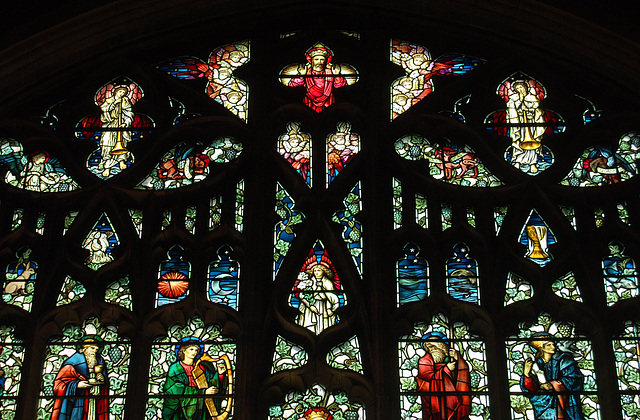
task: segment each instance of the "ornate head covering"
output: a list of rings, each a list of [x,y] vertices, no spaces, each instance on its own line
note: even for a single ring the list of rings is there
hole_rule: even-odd
[[[86,335],[81,339],[82,343],[82,347],[96,346],[100,348],[104,345],[104,339],[97,335],[93,334],[94,335]]]
[[[311,62],[314,57],[319,55],[325,57],[328,63],[332,62],[331,61],[333,56],[333,52],[328,47],[323,44],[319,42],[307,50],[306,54],[307,62]]]
[[[530,339],[529,344],[538,351],[541,348],[544,343],[549,342],[554,340],[554,338],[552,334],[545,332],[538,332],[534,334],[530,337]]]
[[[326,408],[320,407],[316,407],[308,409],[300,419],[313,420],[332,420],[332,416],[330,412]]]

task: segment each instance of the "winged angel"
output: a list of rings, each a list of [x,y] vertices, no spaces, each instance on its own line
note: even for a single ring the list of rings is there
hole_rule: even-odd
[[[391,86],[392,106],[392,120],[430,94],[434,89],[432,76],[446,76],[450,75],[457,76],[465,74],[484,62],[485,60],[465,55],[455,54],[445,54],[432,61],[429,51],[423,46],[398,40],[392,40],[391,51],[391,61],[405,70],[405,75],[393,81]]]
[[[206,91],[207,95],[236,115],[244,121],[247,121],[248,93],[248,86],[246,82],[233,76],[233,72],[239,67],[248,62],[250,58],[250,41],[245,40],[216,48],[210,55],[208,64],[199,58],[188,56],[182,56],[159,64],[158,68],[177,78],[189,80],[204,78],[208,80]]]
[[[0,164],[8,169],[5,178],[5,182],[10,185],[27,190],[41,192],[62,192],[74,190],[79,188],[78,184],[67,175],[66,171],[57,158],[53,158],[46,151],[37,151],[26,155],[23,150],[22,144],[17,141],[3,138],[0,142]]]

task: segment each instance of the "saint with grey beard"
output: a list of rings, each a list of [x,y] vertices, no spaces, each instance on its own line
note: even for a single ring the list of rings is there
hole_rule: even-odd
[[[418,373],[416,377],[417,391],[421,393],[423,412],[423,420],[468,420],[471,410],[470,383],[469,366],[462,358],[458,351],[450,347],[450,343],[444,334],[436,331],[423,335],[423,347],[427,353],[419,359],[418,368]]]
[[[99,354],[102,347],[103,339],[96,335],[83,337],[81,346],[74,354],[64,361],[54,381],[54,390],[55,400],[51,420],[108,420],[109,416],[108,383],[108,378],[104,359]]]

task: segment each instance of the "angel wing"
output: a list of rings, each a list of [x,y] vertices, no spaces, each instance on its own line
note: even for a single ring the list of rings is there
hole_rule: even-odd
[[[437,58],[434,62],[432,72],[438,75],[449,75],[458,76],[463,75],[474,69],[481,64],[483,64],[486,60],[466,55],[452,54],[446,54]]]
[[[158,64],[157,68],[173,76],[181,79],[190,80],[204,77],[208,78],[212,71],[212,67],[199,58],[188,56],[181,56]]]
[[[26,157],[24,157],[22,145],[18,142],[14,140],[5,139],[0,141],[0,164],[8,169],[14,177],[18,178],[24,168],[26,161]]]

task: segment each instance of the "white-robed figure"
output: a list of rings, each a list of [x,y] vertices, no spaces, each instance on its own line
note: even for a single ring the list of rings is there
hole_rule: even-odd
[[[126,148],[127,143],[131,140],[131,132],[123,129],[131,126],[134,116],[131,102],[128,96],[129,90],[126,86],[119,86],[114,89],[111,97],[107,98],[101,106],[102,113],[101,118],[103,131],[100,140],[100,151],[101,159],[98,167],[102,172],[102,177],[109,177],[112,167],[119,165],[120,170],[125,170],[127,167],[126,163],[130,156],[128,150],[123,153],[113,153],[114,147],[119,140],[122,147]]]
[[[333,271],[328,267],[319,263],[302,272],[300,280],[297,286],[299,293],[300,304],[299,309],[300,313],[296,320],[297,324],[307,328],[317,335],[327,328],[333,325],[337,322],[337,317],[334,313],[339,306],[339,297],[335,292],[335,288],[333,282]]]
[[[512,84],[514,93],[509,95],[509,100],[507,104],[507,116],[509,124],[518,124],[518,126],[513,126],[509,127],[510,136],[512,140],[512,152],[511,163],[517,168],[524,164],[530,166],[529,172],[534,173],[538,172],[537,163],[542,153],[542,138],[545,132],[543,111],[539,107],[539,99],[532,93],[528,84],[523,81],[517,81]]]

